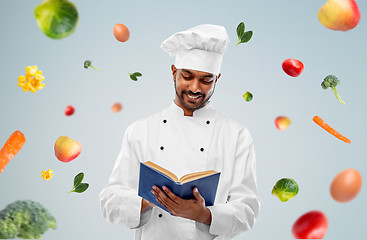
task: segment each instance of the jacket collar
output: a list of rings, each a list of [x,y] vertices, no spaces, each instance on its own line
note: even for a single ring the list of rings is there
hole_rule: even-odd
[[[194,111],[192,117],[213,117],[214,111],[210,101],[205,105],[205,106],[201,108]],[[189,117],[191,116],[184,116],[184,110],[175,103],[174,100],[173,101],[169,108],[169,111],[178,116]]]

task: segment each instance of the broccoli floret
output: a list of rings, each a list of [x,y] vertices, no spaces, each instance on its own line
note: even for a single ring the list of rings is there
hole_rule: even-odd
[[[49,228],[56,229],[56,220],[40,203],[29,200],[25,200],[23,201],[17,201],[7,205],[0,213],[0,239],[12,239],[16,238],[31,239],[40,239],[45,231]]]
[[[340,82],[337,78],[337,77],[333,75],[329,75],[325,77],[323,82],[321,84],[322,87],[325,91],[329,86],[332,89],[339,102],[343,103],[341,104],[345,104],[345,103],[340,97],[336,89],[336,86],[341,83]]]

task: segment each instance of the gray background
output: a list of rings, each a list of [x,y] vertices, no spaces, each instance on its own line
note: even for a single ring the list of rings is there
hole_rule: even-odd
[[[359,0],[358,4],[362,15],[359,25],[351,31],[343,32],[329,30],[318,21],[317,12],[325,1],[266,0],[247,1],[120,1],[73,0],[81,16],[75,34],[61,40],[48,39],[38,27],[32,10],[42,1],[28,0],[3,1],[0,8],[0,62],[1,70],[0,103],[0,146],[16,130],[23,132],[27,140],[22,150],[7,166],[0,176],[0,209],[15,200],[30,199],[41,203],[57,218],[58,230],[48,230],[42,239],[133,239],[133,230],[107,223],[101,216],[98,195],[107,182],[120,148],[124,131],[131,122],[166,108],[174,97],[170,66],[174,61],[160,47],[161,42],[174,33],[204,23],[223,25],[227,29],[231,42],[222,64],[222,75],[211,101],[217,110],[248,127],[254,139],[257,161],[258,186],[262,205],[255,227],[250,231],[240,235],[235,239],[292,239],[291,228],[295,220],[307,211],[320,210],[328,216],[329,226],[325,239],[363,239],[367,230],[364,225],[367,196],[364,186],[356,199],[344,204],[334,202],[329,193],[329,186],[335,175],[346,168],[356,168],[365,178],[367,165],[365,157],[366,131],[365,92],[367,88],[366,70],[366,26],[367,2]],[[78,158],[68,163],[59,162],[54,155],[54,143],[59,136],[67,136],[81,142],[83,150]],[[17,85],[17,76],[25,74],[25,66],[37,65],[44,73],[46,87],[37,93],[24,92]],[[275,181],[284,177],[295,178],[301,189],[295,198],[284,204],[270,194]],[[288,58],[296,58],[304,63],[305,69],[301,76],[293,78],[282,72],[281,63]],[[338,90],[346,105],[340,104],[330,89],[325,91],[319,86],[324,77],[334,73],[341,81]],[[311,120],[317,114],[338,131],[351,139],[352,143],[347,144],[330,135]],[[254,30],[254,35],[250,42],[234,47],[237,41],[236,28],[241,21],[245,22],[247,30]],[[130,41],[122,43],[115,40],[111,30],[116,23],[124,23],[131,31]],[[82,170],[85,174],[84,181],[91,185],[83,194],[67,193],[72,187],[74,176]],[[293,122],[285,132],[275,129],[274,119],[280,115],[288,116]],[[40,172],[51,168],[55,176],[49,181],[42,180]],[[83,68],[83,61],[89,58],[100,71]],[[130,80],[127,73],[139,71],[144,75],[136,82]],[[120,113],[113,113],[110,106],[119,101],[125,106]],[[69,118],[64,115],[66,105],[73,105],[77,112]],[[245,102],[242,96],[248,90],[255,96],[251,102]]]

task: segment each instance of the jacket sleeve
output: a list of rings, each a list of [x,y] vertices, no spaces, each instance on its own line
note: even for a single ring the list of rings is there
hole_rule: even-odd
[[[238,136],[232,180],[229,191],[229,195],[226,203],[219,203],[207,208],[211,211],[212,221],[208,231],[213,235],[218,235],[216,239],[231,239],[240,233],[248,230],[252,228],[255,222],[260,206],[259,197],[257,189],[256,176],[256,166],[254,149],[252,139],[247,129],[243,127]]]
[[[123,225],[129,228],[137,228],[141,227],[148,222],[151,212],[150,208],[140,215],[142,198],[138,194],[139,171],[140,167],[139,155],[142,154],[135,150],[135,146],[132,146],[132,139],[135,125],[133,124],[126,129],[122,144],[122,148],[115,163],[111,176],[110,176],[108,185],[101,191],[99,195],[103,219],[104,217],[108,222]]]

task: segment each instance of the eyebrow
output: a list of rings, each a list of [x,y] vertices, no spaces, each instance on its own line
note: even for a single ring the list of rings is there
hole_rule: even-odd
[[[215,75],[211,74],[207,74],[209,75],[200,76],[201,78],[205,78],[210,77],[211,78]],[[192,72],[186,69],[180,69],[183,71],[190,74],[194,74]]]

